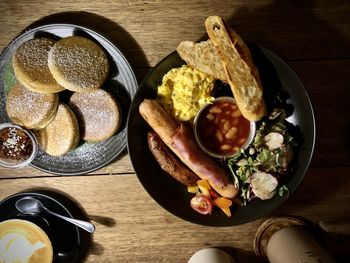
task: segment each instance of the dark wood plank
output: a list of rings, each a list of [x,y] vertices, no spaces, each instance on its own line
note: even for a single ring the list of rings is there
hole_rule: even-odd
[[[109,164],[104,167],[88,174],[92,175],[95,174],[100,175],[98,174],[111,175],[116,175],[128,173],[134,173],[134,170],[131,164],[129,155],[125,151],[121,156],[117,158]],[[22,169],[12,169],[0,167],[0,179],[9,178],[7,179],[16,178],[21,178],[44,177],[59,177],[56,175],[41,171],[33,167],[29,166]]]
[[[329,60],[327,61],[304,62],[292,63],[291,65],[304,84],[313,105],[316,121],[316,145],[312,165],[315,166],[349,166],[350,162],[350,139],[349,135],[350,125],[350,108],[349,104],[350,92],[349,86],[350,80],[349,70],[350,66],[350,60]]]
[[[350,51],[349,39],[350,37],[348,15],[350,11],[349,1],[343,0],[332,1],[331,5],[328,0],[316,1],[244,1],[179,1],[175,4],[171,1],[144,1],[138,0],[125,3],[117,1],[108,4],[107,8],[102,4],[77,1],[68,4],[58,5],[54,2],[43,4],[39,2],[17,1],[1,1],[0,6],[3,14],[0,18],[1,27],[0,32],[0,47],[2,48],[22,30],[35,21],[39,20],[43,23],[53,22],[82,24],[97,30],[112,40],[126,55],[134,67],[154,66],[159,60],[175,49],[179,42],[185,40],[195,41],[206,36],[204,24],[205,18],[210,15],[221,15],[245,40],[260,44],[274,51],[287,60],[318,59],[324,59],[349,57]],[[82,10],[78,12],[67,12],[67,10]]]

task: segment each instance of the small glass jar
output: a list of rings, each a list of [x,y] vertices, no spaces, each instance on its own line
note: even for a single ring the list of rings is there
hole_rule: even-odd
[[[246,149],[253,141],[256,131],[256,125],[254,121],[250,121],[244,118],[238,107],[234,98],[232,97],[218,97],[210,104],[205,105],[197,114],[194,120],[194,135],[197,143],[204,152],[213,157],[223,159],[230,158],[237,154],[242,149]]]
[[[32,132],[18,125],[10,123],[2,123],[0,126],[0,165],[7,168],[21,168],[29,164],[33,161],[36,156],[38,152],[38,144],[36,138]]]

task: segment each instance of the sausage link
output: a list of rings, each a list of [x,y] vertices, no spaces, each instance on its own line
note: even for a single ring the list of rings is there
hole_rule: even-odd
[[[197,175],[190,170],[190,169],[177,159],[175,157],[170,151],[165,144],[160,138],[157,133],[152,131],[153,132],[149,132],[147,136],[148,144],[150,150],[162,169],[178,181],[182,183],[187,186],[192,186],[196,185],[197,181],[199,179]]]

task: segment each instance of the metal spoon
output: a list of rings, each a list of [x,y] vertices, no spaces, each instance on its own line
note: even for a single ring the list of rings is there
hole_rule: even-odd
[[[93,233],[95,230],[95,226],[92,224],[88,222],[80,220],[74,219],[57,214],[51,211],[44,206],[41,202],[41,201],[32,197],[24,197],[16,201],[15,205],[17,209],[18,210],[22,213],[36,214],[41,212],[45,212],[49,214],[53,215],[71,223],[85,230],[90,233]]]

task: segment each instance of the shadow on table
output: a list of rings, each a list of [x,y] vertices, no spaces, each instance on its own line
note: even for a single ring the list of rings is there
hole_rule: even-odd
[[[253,7],[246,6],[236,9],[227,20],[227,23],[240,34],[243,39],[263,46],[271,50],[281,57],[290,61],[344,59],[349,58],[350,50],[350,45],[349,34],[346,35],[343,33],[350,25],[346,9],[342,7],[346,1],[337,1],[331,9],[338,14],[334,15],[328,11],[329,2],[325,1],[305,0],[307,1],[293,1],[275,0],[268,4],[257,7]],[[349,112],[343,111],[347,108],[345,99],[350,95],[350,90],[343,88],[339,90],[347,92],[331,92],[337,90],[337,87],[330,87],[327,96],[327,100],[332,102],[332,107],[324,106],[321,96],[314,87],[304,86],[312,99],[310,100],[319,103],[314,109],[318,137],[315,146],[312,165],[322,166],[329,165],[328,161],[332,164],[341,166],[345,165],[342,162],[322,159],[323,152],[328,150],[324,141],[329,141],[328,125],[317,126],[318,123],[324,123],[324,113],[328,116],[336,116],[343,121],[337,128],[341,128],[337,136],[341,137],[341,141],[346,143],[349,150],[350,142],[347,130],[350,118]],[[314,83],[323,83],[325,78],[333,74],[331,67],[327,71],[314,74],[321,80],[315,79]],[[327,188],[325,195],[335,193],[336,189]],[[342,81],[348,83],[348,77]]]
[[[245,263],[257,263],[259,262],[254,252],[255,251],[251,251],[239,249],[231,247],[223,246],[217,246],[215,247],[221,249],[226,252],[233,258],[234,258],[235,262]]]
[[[123,28],[115,22],[97,14],[80,11],[71,11],[69,12],[55,13],[40,19],[31,24],[28,28],[31,28],[48,24],[58,23],[65,24],[73,24],[85,27],[97,32],[113,43],[123,54],[131,65],[134,70],[137,67],[148,68],[149,64],[145,55],[141,48],[134,38]],[[141,75],[135,72],[139,84],[143,78],[143,72]]]
[[[343,27],[349,22],[341,18],[346,16],[346,11],[339,11],[339,17],[329,16],[328,20],[322,19],[322,9],[327,10],[328,5],[327,1],[317,1],[313,0],[299,1],[293,1],[275,0],[268,4],[257,7],[251,8],[247,6],[237,9],[226,22],[241,35],[243,39],[264,45],[271,45],[282,57],[290,56],[294,55],[298,57],[290,59],[325,59],[339,56],[344,57],[349,55],[349,53],[344,53],[344,49],[349,50],[349,39],[345,37],[338,28]],[[289,50],[278,50],[280,45],[290,47]],[[272,47],[266,46],[268,49]]]
[[[257,43],[268,48],[276,52],[277,56],[285,57],[290,60],[315,59],[319,60],[337,58],[346,58],[350,53],[348,52],[350,45],[349,40],[339,29],[349,25],[349,20],[341,18],[346,15],[346,11],[339,11],[339,17],[328,16],[328,20],[322,19],[322,10],[327,10],[326,1],[324,3],[313,0],[299,1],[291,1],[275,0],[268,4],[253,8],[247,7],[242,7],[235,10],[227,21],[227,22],[245,41]],[[330,175],[324,174],[322,180],[320,175],[316,173],[312,173],[318,179],[310,178],[311,173],[308,173],[305,177],[307,185],[312,185],[313,180],[321,180],[327,185],[326,180],[331,184],[327,187],[322,189],[322,196],[331,196],[348,181],[350,177],[341,176],[335,180],[331,180]],[[312,165],[326,165],[321,161],[317,161],[317,155],[325,149],[320,149],[320,141],[329,139],[324,137],[318,137],[315,146]],[[334,102],[335,108],[327,108],[327,111],[331,111],[336,116],[343,114],[344,127],[349,127],[349,117],[339,111],[338,106]],[[341,98],[347,94],[340,94],[336,92],[329,92],[329,100],[334,101],[345,101]],[[319,114],[323,112],[322,104],[314,110],[316,124],[323,118]],[[317,197],[302,201],[304,207],[315,205],[319,199]],[[337,135],[343,137],[341,140],[349,145],[350,140],[346,132]],[[323,135],[322,129],[329,129],[329,127],[318,127],[317,135]],[[303,187],[301,190],[308,195],[312,196],[308,187]],[[320,72],[319,77],[326,76],[331,72]],[[310,95],[311,88],[306,86],[306,89]],[[301,191],[298,191],[298,195],[302,195]],[[284,49],[278,48],[282,46],[286,47]],[[207,39],[206,35],[201,39]],[[312,187],[312,190],[317,190]],[[317,94],[315,94],[315,101]]]

